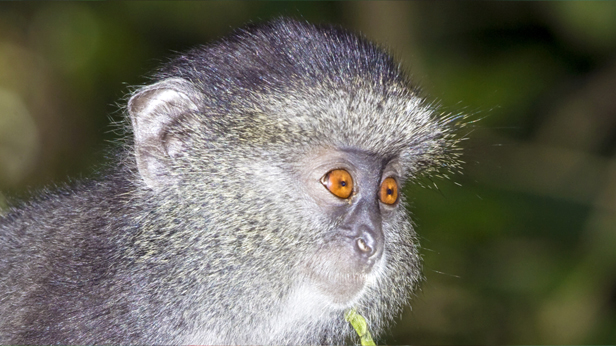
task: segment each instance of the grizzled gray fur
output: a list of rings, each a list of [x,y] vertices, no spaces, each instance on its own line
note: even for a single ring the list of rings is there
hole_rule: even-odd
[[[422,100],[390,56],[365,39],[335,27],[321,27],[284,19],[240,30],[226,38],[178,56],[153,75],[153,83],[133,92],[127,106],[127,131],[132,134],[104,177],[42,194],[30,201],[14,206],[0,218],[0,344],[323,344],[358,340],[353,328],[344,320],[344,311],[353,307],[366,318],[376,338],[400,311],[421,278],[418,245],[411,221],[405,213],[404,195],[392,206],[379,202],[379,185],[390,176],[400,185],[423,174],[440,175],[459,170],[455,116],[442,115]],[[326,189],[323,178],[333,169],[343,169],[353,177],[354,190],[350,198],[339,198]]]

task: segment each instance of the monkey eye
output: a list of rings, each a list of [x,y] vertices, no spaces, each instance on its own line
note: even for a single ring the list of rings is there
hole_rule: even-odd
[[[334,195],[340,198],[345,199],[349,198],[353,190],[353,180],[350,174],[346,170],[342,169],[336,169],[331,171],[324,175],[321,179],[321,183]]]
[[[393,205],[398,199],[398,185],[395,179],[391,177],[387,177],[382,183],[380,189],[379,198],[382,203],[389,205]]]

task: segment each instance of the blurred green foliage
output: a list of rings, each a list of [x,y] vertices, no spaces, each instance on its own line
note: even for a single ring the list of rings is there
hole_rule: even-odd
[[[279,16],[290,16],[316,22],[338,23],[360,32],[390,48],[429,98],[447,112],[466,113],[476,120],[465,144],[465,174],[450,181],[434,181],[439,188],[405,187],[421,239],[426,281],[392,331],[379,343],[450,344],[458,343],[501,344],[549,343],[553,344],[616,343],[616,79],[616,2],[427,2],[54,2],[0,3],[0,208],[7,207],[6,195],[16,200],[41,187],[93,174],[105,159],[105,149],[119,139],[110,123],[123,120],[123,100],[132,85],[147,84],[146,75],[175,52],[212,41],[239,26]]]

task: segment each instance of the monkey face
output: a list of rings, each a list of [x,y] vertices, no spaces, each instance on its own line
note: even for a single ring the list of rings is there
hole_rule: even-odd
[[[303,269],[311,282],[335,304],[346,306],[351,304],[360,298],[366,287],[375,284],[385,265],[388,239],[391,235],[386,223],[399,208],[398,183],[401,179],[400,166],[395,158],[389,159],[360,150],[354,149],[332,150],[334,149],[321,150],[314,156],[309,156],[301,165],[303,187],[314,212],[327,220],[328,228],[325,242],[317,248],[315,253]]]

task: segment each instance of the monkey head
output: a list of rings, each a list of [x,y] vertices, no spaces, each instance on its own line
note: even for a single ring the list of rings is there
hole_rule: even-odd
[[[389,55],[365,39],[334,27],[317,27],[295,21],[281,20],[237,32],[227,39],[181,54],[155,74],[155,82],[134,92],[128,106],[134,136],[135,180],[165,217],[156,219],[150,227],[174,229],[171,236],[191,239],[177,246],[170,241],[169,253],[191,253],[188,271],[195,277],[182,283],[196,306],[204,296],[221,304],[200,307],[197,319],[223,335],[218,339],[204,337],[196,340],[221,340],[235,343],[245,341],[234,339],[231,318],[248,322],[267,314],[266,324],[272,328],[256,342],[331,342],[351,329],[341,320],[344,309],[355,308],[365,316],[376,333],[398,313],[421,277],[417,238],[405,210],[404,183],[423,175],[458,170],[460,162],[454,123],[457,117],[438,114],[434,107],[423,100]],[[318,331],[318,339],[301,339],[308,328]]]

